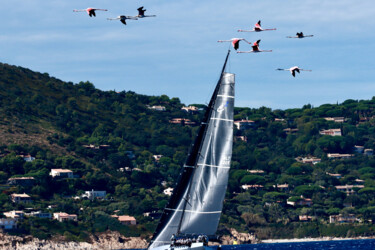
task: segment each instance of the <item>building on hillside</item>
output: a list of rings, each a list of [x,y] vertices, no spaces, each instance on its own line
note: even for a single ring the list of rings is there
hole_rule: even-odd
[[[52,214],[50,213],[43,212],[39,211],[33,211],[35,212],[25,213],[25,216],[30,217],[35,217],[47,219],[51,219],[52,218]]]
[[[298,199],[291,199],[292,197],[287,200],[287,204],[293,206],[309,206],[309,207],[313,205],[313,204],[312,200],[308,198],[304,198],[302,197]],[[295,198],[294,196],[293,198]]]
[[[254,174],[263,174],[266,172],[263,170],[247,170],[247,172]]]
[[[136,219],[134,217],[126,215],[120,215],[122,216],[115,215],[111,215],[111,217],[116,218],[117,218],[120,223],[126,225],[136,225]]]
[[[356,216],[352,214],[346,215],[338,214],[340,215],[331,215],[329,218],[329,223],[351,223],[360,222],[360,221]]]
[[[27,155],[18,155],[18,156],[23,158],[25,160],[23,161],[30,162],[31,162],[35,160],[35,157],[33,157],[29,154]]]
[[[170,187],[166,189],[162,192],[166,195],[170,196],[174,193],[173,192],[174,189]]]
[[[299,131],[298,128],[285,128],[287,129],[283,129],[284,133],[288,134],[286,135],[293,134],[294,134],[298,132]]]
[[[245,136],[235,136],[236,141],[242,141],[247,142],[247,137]]]
[[[329,159],[348,159],[353,157],[355,155],[351,154],[347,154],[333,153],[328,153],[327,156]]]
[[[285,119],[281,118],[275,118],[274,121],[277,122],[285,122]]]
[[[30,196],[24,193],[25,194],[11,194],[11,198],[12,202],[17,203],[32,203],[32,200]]]
[[[256,185],[242,185],[241,188],[245,190],[252,189],[258,190],[262,190],[264,187],[263,185],[259,185],[255,184]]]
[[[155,106],[148,106],[148,108],[156,111],[166,111],[166,107],[158,105],[153,105]]]
[[[6,230],[10,230],[18,228],[17,227],[17,219],[11,218],[0,218],[0,229]]]
[[[294,159],[298,162],[299,162],[307,164],[312,164],[314,165],[321,162],[321,158],[309,157],[298,157]]]
[[[322,135],[337,136],[342,136],[342,134],[341,129],[329,129],[327,130],[322,130],[318,133]]]
[[[254,127],[255,123],[254,121],[250,120],[237,120],[239,121],[234,121],[234,125],[236,126],[238,130],[244,130],[248,129],[252,127]]]
[[[82,198],[87,198],[91,200],[98,199],[105,199],[106,195],[106,191],[96,191],[93,190],[89,191],[85,191],[85,192],[82,196]]]
[[[325,117],[324,119],[327,121],[333,121],[337,123],[344,123],[346,120],[346,118],[342,117]]]
[[[17,177],[13,178],[10,178],[7,180],[7,184],[10,185],[18,185],[22,186],[27,187],[33,186],[35,182],[35,178],[33,177]]]
[[[23,211],[19,211],[13,210],[14,211],[5,212],[3,213],[5,217],[9,218],[18,219],[23,219],[25,214]]]
[[[299,215],[299,221],[306,222],[311,221],[317,218],[314,216],[303,215]]]
[[[185,106],[180,109],[183,110],[187,112],[192,114],[196,114],[198,111],[199,110],[198,107],[194,106],[190,106],[186,107]]]
[[[153,155],[153,159],[154,158],[156,162],[160,162],[158,161],[164,156],[162,155]]]
[[[365,149],[364,151],[364,155],[368,156],[372,156],[374,154],[373,149]]]
[[[68,169],[51,169],[50,174],[53,178],[74,178],[73,171],[72,171]]]
[[[174,124],[189,125],[193,125],[197,124],[189,119],[183,118],[174,118],[170,120],[169,119],[169,123]]]
[[[344,185],[340,186],[335,186],[335,188],[339,191],[344,192],[348,195],[350,195],[356,193],[356,189],[357,190],[364,188],[364,185]]]
[[[328,175],[334,177],[338,179],[342,178],[342,175],[340,174],[335,174],[327,172],[325,173]]]
[[[355,145],[354,148],[355,153],[357,153],[362,154],[364,151],[364,146]]]
[[[281,191],[289,191],[289,184],[285,184],[287,183],[283,184],[279,184],[273,185],[273,187]]]
[[[58,222],[68,221],[70,220],[77,221],[77,215],[75,214],[68,214],[64,212],[61,212],[57,213],[53,213],[53,219],[60,221]]]

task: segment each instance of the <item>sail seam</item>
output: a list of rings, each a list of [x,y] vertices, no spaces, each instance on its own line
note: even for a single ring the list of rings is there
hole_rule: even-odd
[[[232,122],[234,121],[230,119],[216,118],[210,118],[213,120],[219,120]]]
[[[221,211],[211,211],[205,212],[201,211],[185,210],[179,209],[165,208],[165,210],[167,210],[181,212],[183,211],[192,213],[207,214],[214,214],[221,213]]]
[[[234,96],[224,95],[218,95],[218,97],[222,97],[233,98],[234,100],[235,97]]]
[[[203,166],[211,167],[218,168],[228,169],[231,167],[226,167],[214,165],[204,164],[198,164],[196,165]]]

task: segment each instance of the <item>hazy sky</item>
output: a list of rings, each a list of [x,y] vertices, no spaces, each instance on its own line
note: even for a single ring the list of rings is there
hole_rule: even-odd
[[[229,66],[230,71],[236,74],[236,106],[246,107],[296,108],[309,103],[316,106],[326,103],[342,102],[347,99],[371,99],[375,94],[375,62],[375,6],[373,0],[343,0],[339,1],[325,0],[266,0],[260,1],[238,0],[234,1],[220,0],[182,0],[178,1],[156,0],[131,1],[117,0],[106,1],[92,0],[71,1],[43,0],[2,0],[0,20],[0,62],[26,67],[74,83],[88,80],[102,90],[129,90],[148,95],[158,95],[165,94],[171,97],[179,97],[184,104],[207,103],[219,75],[229,44],[216,42],[234,37],[242,37],[252,42],[262,38],[260,49],[272,49],[273,53],[245,54],[232,53]],[[129,20],[126,27],[118,21],[109,21],[105,18],[121,15],[136,15],[138,7],[145,5],[146,14],[156,14],[157,18],[146,18],[135,21]],[[263,28],[276,28],[278,30],[258,33],[238,33],[236,29],[250,29],[261,18]],[[88,7],[107,8],[109,12],[97,12],[97,17],[91,18],[84,12],[74,14],[73,9],[83,9]],[[289,72],[275,71],[276,67],[287,68],[297,65],[313,72],[303,72],[293,78]],[[298,31],[302,31],[306,34],[314,34],[313,38],[287,40],[286,36],[293,35]],[[250,50],[250,45],[242,43],[239,50]]]

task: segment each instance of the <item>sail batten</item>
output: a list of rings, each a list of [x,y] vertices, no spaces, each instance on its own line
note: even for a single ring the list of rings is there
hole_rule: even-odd
[[[214,235],[217,229],[221,213],[228,180],[232,152],[233,136],[234,85],[234,74],[225,72],[226,64],[229,55],[229,51],[219,79],[205,114],[196,138],[180,175],[178,183],[167,206],[164,210],[162,217],[149,247],[149,249],[163,245],[162,242],[168,241],[173,234],[178,234],[189,235],[193,234]]]

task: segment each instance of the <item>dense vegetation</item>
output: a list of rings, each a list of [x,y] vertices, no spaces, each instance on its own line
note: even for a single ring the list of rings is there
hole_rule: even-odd
[[[127,236],[133,235],[150,236],[156,226],[157,220],[143,216],[146,212],[162,211],[169,197],[162,192],[167,187],[173,187],[198,127],[168,123],[172,118],[185,118],[199,123],[203,111],[192,114],[181,110],[182,104],[179,99],[166,96],[147,96],[128,91],[117,92],[97,90],[90,82],[71,83],[63,82],[48,75],[33,72],[23,68],[0,64],[0,211],[23,210],[31,207],[36,210],[78,214],[78,221],[61,223],[47,219],[27,218],[20,222],[17,233],[31,234],[41,238],[48,238],[55,234],[64,235],[67,239],[84,240],[92,233],[108,230],[116,230]],[[372,223],[375,219],[375,158],[354,151],[354,145],[360,145],[367,149],[375,149],[375,97],[371,100],[348,100],[340,104],[326,104],[316,108],[306,105],[300,109],[274,110],[264,107],[257,109],[235,108],[235,120],[248,118],[254,121],[255,125],[243,130],[234,129],[236,140],[234,144],[232,167],[220,229],[224,234],[227,228],[235,228],[241,231],[254,232],[261,238],[277,237],[340,236],[373,235],[375,228]],[[328,224],[329,215],[355,215],[360,221],[352,225]],[[8,177],[31,176],[36,180],[32,187],[6,185]],[[107,200],[73,199],[91,189],[107,191]],[[52,168],[63,168],[72,170],[77,178],[65,179],[54,179],[48,174]],[[14,204],[9,199],[9,194],[26,192],[34,201],[32,205]],[[126,215],[136,216],[138,226],[122,225],[109,215],[115,214]],[[302,197],[312,199],[313,206],[288,206],[286,201],[298,201]],[[355,188],[353,193],[349,195],[336,189],[337,185],[364,185],[364,188]],[[314,165],[297,162],[295,157],[318,157],[322,161]],[[342,130],[342,136],[320,135],[319,131],[333,128]],[[355,154],[348,159],[328,159],[327,153]],[[345,117],[345,122],[325,121],[324,117]],[[25,162],[19,155],[29,154],[36,158],[33,162]],[[165,106],[167,111],[159,111],[148,108],[155,105]],[[299,222],[299,215],[311,216],[309,222]],[[288,189],[281,190],[274,185],[288,184]],[[245,191],[241,185],[258,185]],[[264,173],[251,173],[247,170],[263,170]],[[164,155],[158,162],[153,155]],[[236,136],[244,136],[248,141],[243,141]],[[341,174],[341,179],[328,174]],[[293,128],[294,132],[286,132],[286,128]],[[85,147],[93,144],[96,148]]]

